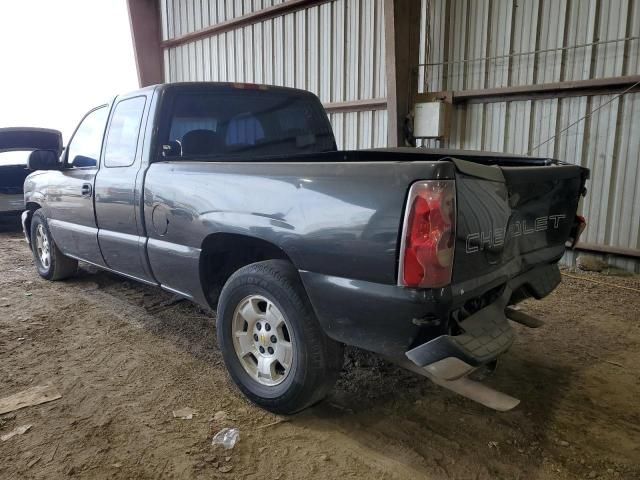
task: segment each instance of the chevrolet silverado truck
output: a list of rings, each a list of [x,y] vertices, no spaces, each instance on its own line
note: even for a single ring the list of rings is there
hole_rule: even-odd
[[[152,86],[119,97],[86,113],[64,150],[40,149],[31,153],[24,189],[25,210],[21,218],[39,275],[48,280],[62,280],[75,274],[80,261],[171,292],[216,311],[216,336],[231,378],[248,398],[267,410],[290,415],[325,398],[342,368],[344,344],[372,351],[426,376],[441,385],[498,410],[511,409],[518,401],[469,377],[470,372],[491,364],[511,346],[515,335],[508,319],[533,326],[536,320],[514,306],[523,299],[546,297],[561,281],[557,263],[568,245],[576,242],[585,221],[576,214],[589,170],[551,159],[489,153],[405,148],[338,152],[329,120],[318,98],[306,91],[261,85],[222,83],[178,83]]]

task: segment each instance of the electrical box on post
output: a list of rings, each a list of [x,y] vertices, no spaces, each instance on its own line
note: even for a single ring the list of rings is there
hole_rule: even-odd
[[[449,121],[451,104],[439,101],[430,101],[426,102],[419,102],[414,105],[413,136],[416,138],[444,138],[448,136],[449,132]]]
[[[452,97],[451,92],[444,92],[432,93],[428,92],[426,93],[419,93],[415,98],[415,102],[413,110],[413,136],[416,138],[436,138],[443,139],[449,136],[449,125],[451,117],[451,111]]]

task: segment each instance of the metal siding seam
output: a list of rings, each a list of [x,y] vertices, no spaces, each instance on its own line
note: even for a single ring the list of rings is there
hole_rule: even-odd
[[[306,25],[305,40],[307,56],[305,64],[306,89],[317,95],[319,94],[318,73],[319,44],[318,35],[318,10],[316,6],[305,11],[305,23]]]
[[[296,40],[294,54],[294,73],[295,71],[294,86],[297,88],[305,89],[307,86],[306,70],[308,57],[307,56],[308,52],[306,42],[306,10],[302,10],[293,13],[294,22],[293,22],[295,34],[294,36]]]
[[[211,46],[211,38],[206,38],[202,40],[203,62],[203,77],[204,81],[211,81],[211,58],[212,58],[210,46]]]
[[[359,41],[360,45],[359,51],[360,59],[361,82],[359,96],[360,99],[373,98],[373,71],[375,63],[375,45],[373,41],[373,29],[374,25],[373,8],[376,0],[364,1],[361,11],[360,20],[361,28]],[[369,117],[369,123],[373,120]],[[362,118],[367,118],[363,114]]]
[[[186,8],[187,28],[186,33],[190,33],[194,31],[195,31],[194,12],[194,0],[186,0]]]
[[[346,62],[345,66],[346,80],[346,92],[345,101],[358,100],[358,87],[359,81],[358,72],[359,68],[358,55],[359,46],[358,41],[359,28],[357,20],[359,11],[358,6],[359,0],[347,0],[346,5],[346,30],[345,34],[346,44]]]
[[[263,79],[265,83],[270,84],[275,83],[274,76],[275,55],[273,47],[273,38],[274,24],[272,19],[271,19],[264,23],[263,24],[263,46],[264,50],[263,63]]]
[[[193,0],[194,9],[194,31],[196,31],[202,29],[202,4],[200,0]]]
[[[318,72],[319,76],[319,96],[322,102],[331,102],[332,55],[332,34],[333,28],[331,20],[331,4],[324,4],[319,6],[319,20],[320,24],[318,33],[319,39],[319,48],[320,50]]]
[[[203,67],[204,62],[202,54],[202,41],[197,41],[194,46],[195,50],[194,54],[195,74],[195,80],[200,81],[204,80]]]
[[[233,56],[234,60],[234,75],[233,80],[239,82],[246,82],[245,73],[244,42],[244,33],[242,29],[238,29],[231,32],[233,36],[233,42],[235,53]]]
[[[273,70],[274,70],[273,83],[280,86],[285,84],[284,77],[285,71],[284,42],[284,17],[279,17],[274,19],[273,20],[273,36],[274,63]]]
[[[375,79],[374,97],[378,98],[382,98],[386,97],[386,70],[385,47],[384,11],[384,5],[383,0],[377,0],[376,7],[376,12],[374,13],[375,23],[374,33],[375,39],[376,60],[374,69]]]
[[[341,120],[344,113],[335,113],[329,115],[330,120],[333,128],[337,146],[340,150],[344,148],[343,142],[342,127]]]
[[[200,14],[201,16],[201,25],[203,29],[211,25],[210,20],[210,5],[209,0],[201,0]],[[205,39],[209,41],[209,38]]]
[[[253,27],[252,35],[253,39],[253,44],[252,48],[255,56],[254,75],[254,79],[256,83],[264,83],[264,47],[262,43],[264,23],[259,23]]]
[[[290,14],[283,16],[284,34],[284,43],[281,48],[284,48],[284,85],[290,87],[295,87],[295,51],[296,47],[295,28],[295,17]]]
[[[218,5],[217,0],[208,0],[209,2],[209,25],[212,26],[217,24],[219,20],[218,17]]]
[[[344,92],[345,72],[344,68],[345,60],[345,27],[345,14],[344,16],[345,5],[344,0],[339,0],[331,4],[333,12],[333,37],[332,48],[333,66],[332,89],[331,102],[340,102],[345,100]]]
[[[187,60],[189,67],[187,77],[189,81],[194,81],[196,78],[196,68],[195,47],[195,43],[191,43],[186,46],[187,56]]]
[[[163,69],[164,81],[168,83],[171,82],[171,74],[170,70],[171,66],[170,61],[170,52],[167,48],[163,52]]]

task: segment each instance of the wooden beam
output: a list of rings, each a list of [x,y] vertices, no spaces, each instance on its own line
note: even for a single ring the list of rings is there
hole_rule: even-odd
[[[387,96],[388,124],[387,147],[405,146],[404,126],[406,117],[412,108],[414,93],[417,87],[414,83],[413,67],[417,64],[419,52],[420,20],[420,2],[416,0],[385,0],[384,8],[385,51]]]
[[[163,67],[163,55],[161,47],[161,20],[158,0],[127,0],[130,24],[139,83],[140,87],[164,82]]]
[[[289,0],[282,3],[269,7],[210,26],[206,28],[164,41],[160,44],[162,48],[174,47],[200,39],[232,30],[247,26],[273,18],[328,2],[334,0]],[[135,0],[128,0],[130,2]]]
[[[573,81],[569,81],[532,85],[447,92],[435,92],[431,94],[438,98],[439,96],[451,98],[453,103],[492,103],[508,101],[553,98],[562,98],[572,96],[586,96],[619,93],[627,88],[640,82],[640,75],[625,76]],[[632,91],[640,91],[640,85],[636,85]]]
[[[324,106],[325,110],[329,113],[350,112],[366,111],[379,110],[383,110],[387,108],[387,102],[386,98],[380,98],[378,99],[359,100],[353,101],[339,102],[325,103]]]

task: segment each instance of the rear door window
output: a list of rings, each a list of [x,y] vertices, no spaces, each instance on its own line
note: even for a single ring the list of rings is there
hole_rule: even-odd
[[[141,96],[120,101],[116,106],[110,124],[105,147],[104,165],[107,167],[124,167],[132,165],[135,159],[142,118],[147,97]]]

